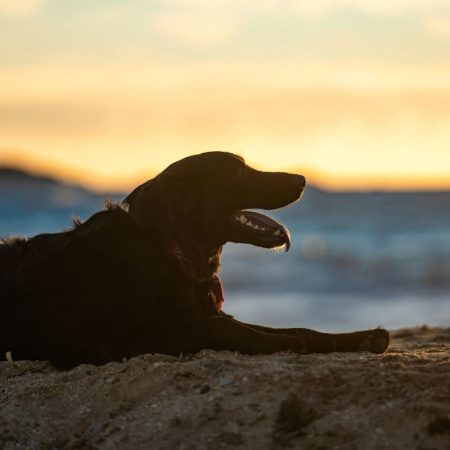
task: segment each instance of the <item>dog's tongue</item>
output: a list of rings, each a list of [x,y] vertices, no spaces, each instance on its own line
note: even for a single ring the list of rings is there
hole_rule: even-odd
[[[211,288],[214,294],[216,302],[217,309],[221,312],[223,301],[224,303],[224,298],[222,285],[218,276],[214,275],[211,281]]]

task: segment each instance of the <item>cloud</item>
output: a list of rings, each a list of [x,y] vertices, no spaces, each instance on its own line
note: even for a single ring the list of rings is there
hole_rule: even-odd
[[[418,13],[429,13],[438,10],[450,12],[450,5],[448,0],[329,0],[335,3],[351,6],[358,9],[373,13],[391,14]]]
[[[388,17],[404,15],[414,15],[420,18],[427,17],[433,14],[439,14],[450,15],[450,2],[447,0],[316,0],[312,2],[308,0],[292,0],[281,3],[286,7],[290,9],[299,16],[308,19],[318,19],[338,11],[357,11],[372,16],[384,16]]]
[[[360,13],[372,17],[389,17],[396,18],[409,17],[416,20],[418,26],[430,34],[441,36],[447,36],[450,32],[449,24],[450,20],[450,0],[289,0],[160,0],[164,10],[152,20],[152,25],[163,37],[167,37],[189,46],[197,46],[207,47],[225,43],[236,36],[253,21],[270,17],[274,19],[288,16],[305,20],[320,20],[336,13]]]
[[[300,14],[306,16],[317,15],[317,16],[344,9],[360,11],[371,14],[391,15],[417,13],[423,13],[427,14],[436,11],[443,11],[450,12],[450,3],[446,0],[315,0],[313,3],[308,0],[292,0],[283,3],[289,5]]]
[[[450,17],[432,17],[427,20],[425,25],[427,30],[433,35],[440,38],[449,39],[450,37]]]
[[[30,15],[34,13],[44,4],[45,0],[0,0],[0,16],[25,16]]]
[[[158,32],[167,37],[191,46],[198,47],[208,47],[223,44],[227,42],[237,33],[240,23],[240,18],[235,16],[224,14],[219,14],[212,11],[202,11],[195,10],[176,13],[171,13],[162,15],[152,22]]]
[[[278,8],[282,8],[291,3],[292,0],[287,1],[279,0],[247,0],[243,2],[242,0],[163,0],[163,3],[180,8],[186,8],[205,9],[203,8],[226,10],[251,10],[255,11],[260,10],[272,10]]]
[[[248,0],[244,1],[238,0],[162,0],[162,3],[178,10],[188,9],[193,10],[201,10],[232,11],[237,14],[244,12],[257,13],[262,12],[285,11],[297,12],[302,15],[308,16],[315,15],[321,15],[341,9],[357,10],[373,14],[429,13],[435,11],[445,11],[450,12],[450,2],[447,0],[314,0],[313,2],[310,0]]]

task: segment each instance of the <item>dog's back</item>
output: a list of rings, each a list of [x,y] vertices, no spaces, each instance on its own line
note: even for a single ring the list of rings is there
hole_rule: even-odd
[[[40,235],[30,239],[14,238],[3,241],[0,245],[0,354],[4,355],[8,351],[12,351],[14,357],[21,359],[25,357],[38,359],[43,349],[53,342],[55,335],[52,331],[53,327],[51,313],[53,309],[52,298],[54,281],[46,277],[51,271],[51,252],[63,242],[69,232],[64,233]]]
[[[26,326],[26,318],[28,314],[24,300],[26,296],[25,290],[27,289],[26,281],[28,277],[27,269],[29,249],[30,245],[28,239],[16,238],[5,240],[0,242],[0,353],[4,356],[6,352],[11,350],[11,341],[15,340],[17,347],[21,347],[19,330]]]
[[[87,221],[66,232],[39,235],[29,239],[10,239],[0,244],[0,355],[10,351],[16,359],[49,359],[62,365],[71,366],[83,361],[101,363],[143,352],[142,345],[146,349],[159,348],[158,337],[170,326],[177,327],[177,323],[194,314],[195,306],[189,303],[189,287],[185,287],[182,282],[173,283],[171,262],[159,252],[156,242],[149,241],[141,235],[139,230],[126,212],[118,207],[95,214]],[[140,335],[142,329],[153,342],[143,342]]]

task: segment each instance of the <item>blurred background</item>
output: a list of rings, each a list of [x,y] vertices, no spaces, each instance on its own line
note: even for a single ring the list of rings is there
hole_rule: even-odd
[[[243,155],[249,164],[264,170],[285,170],[305,174],[309,184],[302,201],[274,214],[290,228],[294,244],[287,255],[242,245],[227,245],[222,272],[226,298],[226,311],[244,320],[279,326],[299,325],[333,331],[374,326],[450,325],[450,2],[446,0],[210,0],[138,0],[131,2],[108,0],[0,0],[0,236],[29,235],[68,228],[73,214],[84,219],[102,207],[105,194],[117,199],[182,156],[210,150],[227,150]]]

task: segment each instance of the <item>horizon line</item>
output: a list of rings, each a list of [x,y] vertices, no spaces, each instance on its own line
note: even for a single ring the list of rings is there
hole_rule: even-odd
[[[359,193],[384,192],[388,193],[443,192],[450,192],[450,177],[434,177],[430,176],[419,179],[415,177],[416,183],[412,184],[407,176],[396,177],[394,182],[394,177],[385,175],[337,176],[315,169],[302,169],[298,170],[294,167],[286,167],[283,171],[298,173],[303,172],[306,176],[308,186],[331,193]],[[93,173],[87,176],[85,170],[81,176],[77,175],[78,171],[60,166],[51,167],[44,164],[39,167],[32,167],[31,165],[4,161],[0,161],[0,169],[9,169],[16,170],[35,177],[48,178],[60,183],[76,186],[99,194],[110,193],[123,193],[154,177],[164,169],[159,171],[149,169],[144,177],[141,171],[137,171],[130,177],[120,177],[135,181],[114,180],[110,177],[102,183],[90,181],[97,176]],[[432,178],[434,183],[429,183]]]

